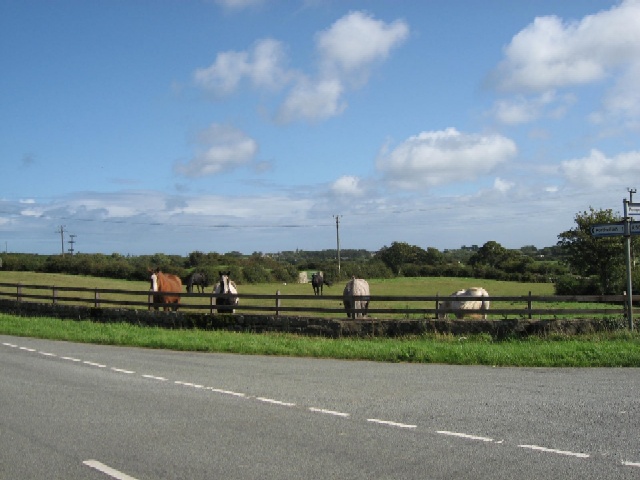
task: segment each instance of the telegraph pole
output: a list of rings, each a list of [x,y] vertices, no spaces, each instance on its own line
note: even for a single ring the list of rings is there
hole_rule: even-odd
[[[339,229],[339,225],[340,215],[334,215],[334,217],[336,221],[336,227],[337,249],[337,253],[338,275],[338,279],[340,279],[341,268],[340,265],[340,244]]]
[[[74,239],[78,236],[74,234],[70,234],[69,236],[70,238],[69,242],[68,242],[70,246],[69,251],[72,256],[74,255],[74,245],[75,241]]]
[[[57,231],[54,233],[60,233],[61,237],[61,254],[63,257],[65,253],[64,250],[64,230],[65,226],[63,225],[61,225]]]

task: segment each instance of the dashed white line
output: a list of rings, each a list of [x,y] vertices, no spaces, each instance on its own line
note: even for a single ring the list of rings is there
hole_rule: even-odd
[[[19,347],[20,350],[22,350],[30,352],[35,352],[36,350],[31,348],[25,347]]]
[[[144,378],[161,381],[167,381],[167,379],[163,377],[151,375],[146,374],[142,374],[143,379]]]
[[[246,398],[246,394],[238,392],[231,391],[212,387],[207,387],[207,390],[209,390],[213,392],[218,393],[234,396],[244,398]]]
[[[17,345],[9,343],[3,342],[3,345],[6,346],[13,348],[17,348]]]
[[[624,461],[623,460],[622,465],[627,466],[636,467],[640,467],[640,463],[636,462],[632,462]]]
[[[106,365],[101,364],[93,362],[87,361],[83,361],[83,363],[87,365],[96,367],[101,368],[106,368]]]
[[[111,370],[115,372],[129,374],[133,374],[136,372],[134,371],[128,370],[112,367],[111,366]]]
[[[296,405],[295,403],[291,403],[263,397],[256,397],[256,400],[266,403],[283,406],[292,407]]]
[[[78,359],[73,357],[64,356],[59,358],[63,358],[61,359],[66,360],[76,362],[81,362],[81,359]]]
[[[396,427],[409,429],[413,429],[417,428],[417,425],[415,425],[400,423],[391,421],[372,418],[371,419],[367,419],[368,422],[374,423],[391,426]]]
[[[57,356],[56,354],[42,351],[39,351],[38,353],[44,356],[54,357],[58,357]]]
[[[518,447],[523,448],[539,451],[547,453],[552,453],[580,458],[588,458],[591,456],[588,454],[561,450],[543,447],[535,445],[518,445]]]
[[[82,463],[89,467],[99,471],[115,479],[120,480],[136,480],[135,478],[117,470],[110,467],[98,461],[94,460],[87,460]]]
[[[453,436],[466,439],[475,440],[486,442],[491,442],[495,441],[491,438],[473,435],[458,432],[454,432],[441,430],[436,433],[451,436]]]
[[[346,417],[344,418],[350,417],[350,414],[348,413],[336,411],[319,408],[313,407],[309,407],[309,410],[313,412],[331,415],[341,417]]]

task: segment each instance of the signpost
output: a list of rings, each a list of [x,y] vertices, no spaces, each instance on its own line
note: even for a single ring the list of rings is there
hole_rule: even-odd
[[[593,237],[602,237],[625,236],[625,246],[627,277],[627,306],[629,329],[633,331],[633,304],[632,281],[631,258],[631,235],[640,235],[640,221],[632,221],[630,215],[640,215],[640,204],[623,199],[624,215],[624,221],[607,224],[597,224],[592,226],[590,230]]]

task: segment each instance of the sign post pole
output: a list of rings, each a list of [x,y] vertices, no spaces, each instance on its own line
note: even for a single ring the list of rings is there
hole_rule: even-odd
[[[632,280],[631,255],[631,221],[628,212],[628,202],[625,198],[623,201],[624,217],[625,256],[626,258],[627,280],[627,303],[628,321],[629,329],[633,331],[633,303]]]

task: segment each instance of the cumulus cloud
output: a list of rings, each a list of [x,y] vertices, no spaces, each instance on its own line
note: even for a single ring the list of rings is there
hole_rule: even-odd
[[[504,50],[504,59],[491,75],[492,82],[499,91],[520,94],[537,94],[574,86],[609,82],[615,84],[603,99],[604,115],[638,115],[640,108],[640,94],[635,86],[640,66],[640,2],[636,0],[626,0],[610,9],[586,16],[578,21],[564,21],[556,16],[537,17],[531,24],[514,36]],[[497,103],[495,113],[497,118],[505,123],[521,123],[538,117],[537,110],[543,104],[518,101]],[[555,110],[555,115],[562,114],[568,103]]]
[[[197,152],[194,158],[185,164],[179,163],[174,166],[176,173],[189,177],[198,177],[211,175],[237,168],[251,162],[257,153],[258,147],[257,142],[240,130],[230,125],[214,124],[207,129],[200,133],[197,140]]]
[[[293,74],[287,67],[287,60],[286,49],[282,43],[273,39],[264,39],[259,41],[248,51],[230,51],[219,53],[213,64],[208,67],[197,69],[194,74],[194,80],[197,85],[220,96],[228,95],[236,91],[242,81],[247,78],[253,87],[276,90],[283,87],[290,79]]]
[[[561,172],[569,183],[582,187],[600,189],[615,187],[626,187],[630,178],[640,178],[640,151],[626,152],[610,158],[600,151],[594,148],[587,157],[569,160],[561,162],[560,167]]]
[[[364,192],[361,182],[360,178],[353,176],[342,176],[334,182],[331,186],[331,191],[338,196],[344,196],[355,197],[362,196]]]
[[[410,27],[402,20],[387,23],[362,12],[351,12],[338,20],[327,29],[317,34],[315,39],[318,61],[316,72],[302,72],[289,67],[287,48],[283,43],[273,39],[259,40],[250,50],[220,52],[210,66],[195,70],[193,77],[196,85],[219,96],[226,96],[235,92],[246,82],[253,88],[275,92],[286,89],[285,98],[277,112],[277,119],[282,122],[323,120],[340,114],[346,108],[345,93],[350,89],[362,86],[368,79],[373,66],[387,59],[393,49],[398,46],[408,37]]]
[[[452,127],[442,131],[433,131],[423,132],[409,138],[389,152],[383,150],[377,161],[377,167],[385,176],[387,181],[394,186],[403,189],[421,189],[454,182],[469,181],[489,173],[499,165],[514,157],[517,151],[515,143],[511,140],[500,135],[462,134]]]

